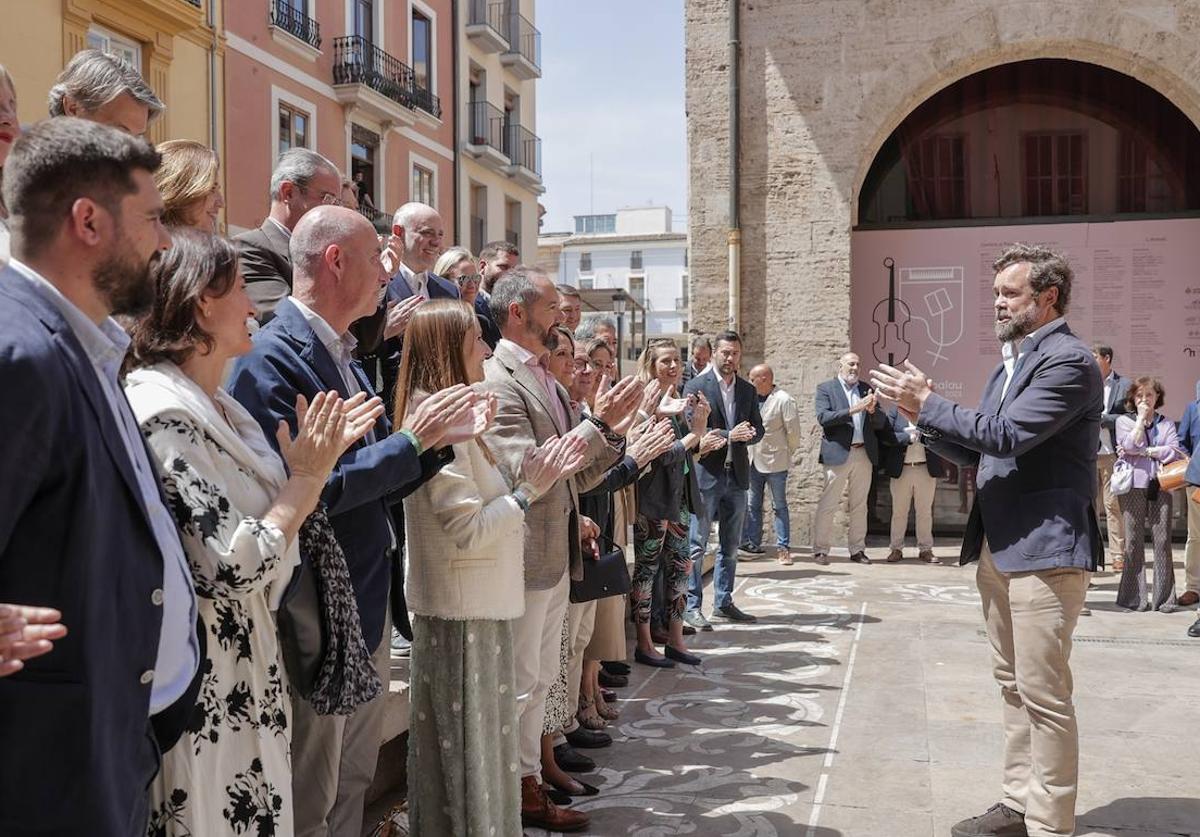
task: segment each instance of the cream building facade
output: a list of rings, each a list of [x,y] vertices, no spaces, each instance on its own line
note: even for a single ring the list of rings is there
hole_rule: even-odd
[[[1200,7],[1186,0],[1046,2],[1039,0],[805,0],[687,0],[687,99],[690,167],[691,327],[712,332],[733,322],[745,336],[748,361],[769,360],[779,382],[797,397],[808,432],[790,487],[795,543],[807,543],[820,480],[815,477],[820,434],[811,398],[817,383],[834,375],[834,360],[853,345],[872,367],[871,303],[888,295],[882,256],[892,257],[900,282],[916,277],[918,254],[963,296],[953,299],[968,334],[960,362],[994,366],[998,348],[988,334],[989,257],[1013,238],[1053,243],[1071,254],[1081,289],[1071,324],[1087,339],[1115,340],[1118,370],[1180,376],[1191,392],[1200,335],[1187,257],[1200,229],[1195,157],[1200,119]],[[738,67],[741,140],[738,162],[741,245],[740,292],[733,307],[729,302],[730,66]],[[1180,317],[1175,343],[1148,350],[1158,332],[1129,313],[1152,305],[1161,318]],[[938,501],[942,519],[961,520],[957,492]],[[950,311],[941,295],[907,298],[916,318],[925,304]],[[740,56],[730,61],[730,12],[738,9]],[[914,345],[913,359],[942,377],[940,362]],[[960,383],[964,403],[981,379],[976,365]],[[1136,288],[1153,286],[1160,296],[1139,306]],[[1107,294],[1114,302],[1103,318],[1097,302]],[[1183,393],[1175,400],[1175,418],[1187,399]],[[966,256],[951,258],[966,238]]]

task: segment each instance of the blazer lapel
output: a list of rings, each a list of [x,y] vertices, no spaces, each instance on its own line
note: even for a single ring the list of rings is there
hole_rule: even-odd
[[[495,352],[497,359],[501,360],[517,382],[528,391],[529,391],[542,407],[560,433],[565,433],[567,429],[560,427],[554,410],[549,399],[549,395],[542,383],[527,365],[518,361],[505,347],[498,346]]]
[[[1000,407],[1000,412],[1004,409],[1019,390],[1023,388],[1033,373],[1040,358],[1039,349],[1033,348],[1018,358],[1014,367],[1012,378],[1004,394]]]
[[[722,429],[732,429],[733,425],[729,421],[730,417],[726,415],[719,380],[715,374],[710,371],[704,373],[701,377],[701,386],[710,402],[711,412],[719,417],[722,422]],[[735,392],[735,410],[736,408],[736,390]]]

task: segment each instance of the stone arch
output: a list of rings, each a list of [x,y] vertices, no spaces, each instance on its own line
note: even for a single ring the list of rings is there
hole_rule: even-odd
[[[978,53],[961,58],[941,73],[929,75],[920,83],[909,87],[910,93],[898,102],[889,103],[883,99],[896,88],[881,88],[878,95],[863,102],[862,112],[884,114],[873,134],[860,150],[849,200],[851,228],[858,225],[858,198],[872,164],[886,141],[910,113],[935,94],[972,74],[1005,64],[1040,58],[1055,58],[1095,64],[1132,77],[1152,88],[1181,110],[1200,129],[1200,90],[1184,82],[1164,65],[1147,60],[1144,56],[1116,46],[1087,41],[1040,40],[1009,44],[987,53]],[[902,69],[898,74],[902,78],[909,77]]]

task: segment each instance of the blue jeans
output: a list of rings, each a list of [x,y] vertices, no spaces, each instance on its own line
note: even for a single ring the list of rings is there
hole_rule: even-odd
[[[737,557],[746,509],[746,490],[738,487],[731,472],[727,471],[718,477],[717,483],[711,490],[701,491],[701,504],[692,518],[690,532],[690,552],[693,563],[686,608],[690,611],[699,611],[703,600],[702,562],[713,520],[718,521],[720,546],[714,568],[714,607],[721,608],[731,604],[736,572]]]
[[[750,475],[750,484],[745,524],[742,542],[756,547],[761,545],[762,536],[764,488],[769,485],[774,509],[774,525],[776,544],[779,549],[786,551],[790,545],[790,522],[786,496],[787,471],[765,474],[752,467]]]

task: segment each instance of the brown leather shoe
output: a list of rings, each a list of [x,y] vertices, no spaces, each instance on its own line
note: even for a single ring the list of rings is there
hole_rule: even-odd
[[[1196,604],[1200,603],[1200,594],[1194,591],[1187,591],[1178,597],[1177,604],[1184,607],[1196,605]]]
[[[545,792],[534,776],[524,776],[521,783],[521,817],[523,826],[541,828],[554,832],[571,832],[583,830],[589,826],[589,817],[581,812],[565,808],[560,808],[550,801]]]
[[[886,559],[885,559],[887,563],[895,563],[903,561],[904,558],[902,550],[893,548],[890,551]]]

